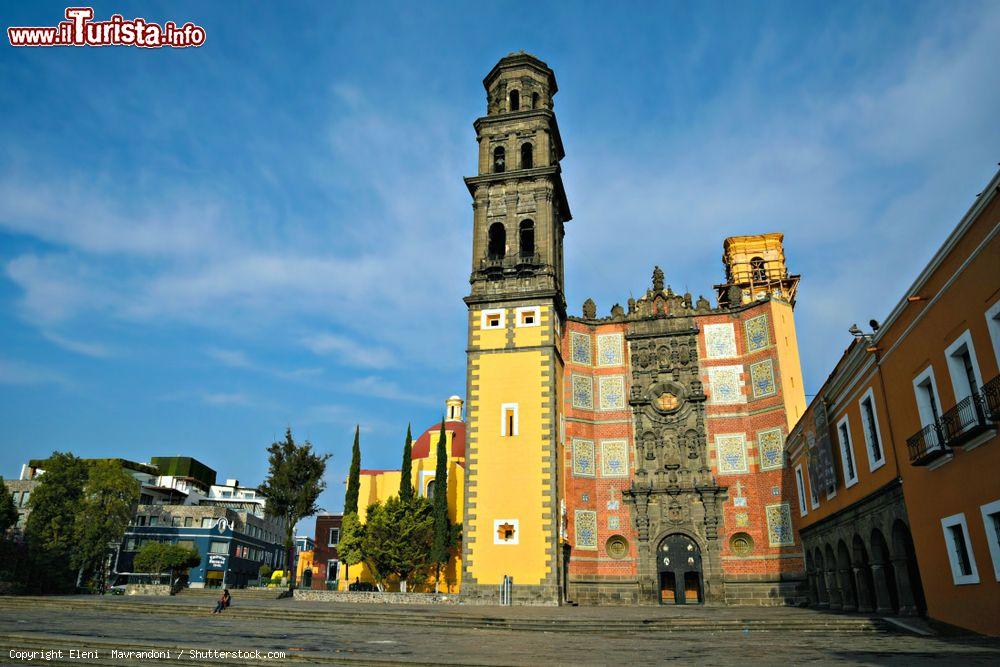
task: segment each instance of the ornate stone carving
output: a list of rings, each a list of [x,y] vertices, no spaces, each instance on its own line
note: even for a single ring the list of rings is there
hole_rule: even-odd
[[[659,266],[655,266],[652,275],[652,287],[654,292],[659,293],[663,291],[664,287],[664,273]]]
[[[582,313],[584,318],[589,319],[596,319],[596,303],[592,299],[588,298],[583,304],[582,309]]]

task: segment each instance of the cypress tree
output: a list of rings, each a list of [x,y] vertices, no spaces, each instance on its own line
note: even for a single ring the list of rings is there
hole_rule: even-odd
[[[411,426],[408,424],[407,432],[404,447],[401,471],[401,477],[399,491],[399,496],[401,500],[411,500],[414,496],[414,491],[411,478],[412,474],[412,443]]]
[[[452,532],[448,517],[447,500],[448,481],[447,476],[448,455],[446,446],[447,442],[443,416],[442,419],[436,453],[437,458],[434,485],[433,509],[434,533],[431,560],[435,563],[437,575],[435,585],[436,591],[441,577],[441,566],[447,564],[451,543],[451,536]]]
[[[361,456],[359,442],[359,426],[356,426],[352,451],[352,456],[347,483],[345,496],[344,515],[351,514],[357,514],[358,510],[358,502],[360,482],[360,462]]]

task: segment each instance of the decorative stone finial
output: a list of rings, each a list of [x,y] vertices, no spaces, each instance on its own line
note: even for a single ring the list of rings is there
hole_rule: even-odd
[[[623,319],[625,314],[623,309],[620,304],[615,303],[611,310],[611,315],[613,319],[618,320]]]
[[[664,273],[657,264],[654,268],[652,276],[652,283],[654,292],[662,292],[664,288]]]
[[[591,298],[587,298],[583,304],[582,309],[583,317],[587,319],[596,319],[596,311],[597,309],[596,304]]]

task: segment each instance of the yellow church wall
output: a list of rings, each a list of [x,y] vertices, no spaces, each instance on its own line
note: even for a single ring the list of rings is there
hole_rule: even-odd
[[[516,585],[541,585],[552,566],[552,526],[544,507],[552,496],[553,474],[543,471],[548,463],[546,456],[554,418],[546,398],[555,379],[547,377],[548,365],[545,352],[536,349],[477,355],[470,363],[469,426],[475,432],[476,468],[475,486],[469,492],[475,518],[468,526],[470,571],[479,585],[499,584],[505,575],[513,576]],[[542,333],[551,328],[551,310],[546,307],[540,327],[513,328],[515,340],[543,342]],[[493,531],[496,520],[517,520],[517,543],[495,544]],[[502,435],[503,422],[502,405],[516,403],[518,410],[518,435]],[[473,334],[473,349],[485,349],[496,346],[494,331],[480,331]],[[473,321],[479,320],[473,310]],[[507,308],[508,316],[515,311]]]
[[[383,502],[393,496],[398,496],[401,474],[400,470],[387,470],[372,474],[362,474],[359,479],[359,518],[362,523],[366,523],[368,507],[377,502]],[[464,499],[465,471],[462,465],[464,458],[449,456],[447,499],[449,519],[454,523],[462,522],[464,515]],[[413,488],[421,497],[426,497],[427,483],[435,477],[437,463],[436,448],[436,433],[432,439],[429,456],[413,460],[411,471]],[[461,549],[456,549],[443,572],[439,592],[454,594],[460,592],[462,566]],[[341,567],[337,590],[347,590],[349,585],[355,582],[375,583],[375,579],[369,567],[364,562],[348,567]],[[415,592],[433,592],[435,580],[431,577],[423,583],[410,585],[409,590]],[[449,431],[446,421],[446,451],[451,452],[455,431]],[[398,582],[388,582],[388,590],[398,590]]]
[[[788,431],[790,432],[805,411],[807,405],[804,392],[803,379],[793,311],[792,306],[787,302],[771,299],[771,319],[774,327],[781,388],[785,408]]]

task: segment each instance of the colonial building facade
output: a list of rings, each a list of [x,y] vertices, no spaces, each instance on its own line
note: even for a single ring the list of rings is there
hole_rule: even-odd
[[[927,614],[931,619],[988,634],[1000,635],[1000,479],[995,472],[1000,463],[1000,217],[1000,175],[998,171],[884,322],[850,329],[856,337],[788,439],[787,446],[797,485],[796,522],[805,546],[812,604],[828,608],[900,614]]]
[[[804,600],[804,561],[792,528],[793,476],[783,457],[784,438],[805,408],[793,312],[798,277],[787,272],[781,234],[730,238],[724,244],[725,281],[716,286],[716,303],[672,291],[658,267],[645,294],[599,318],[594,301],[587,300],[579,316],[566,313],[563,240],[571,216],[559,165],[565,153],[552,105],[557,88],[553,70],[535,57],[520,52],[501,59],[485,79],[487,114],[476,121],[479,174],[465,179],[473,200],[473,243],[468,312],[468,414],[462,588],[464,598],[495,600],[506,581],[516,602],[785,604]]]

